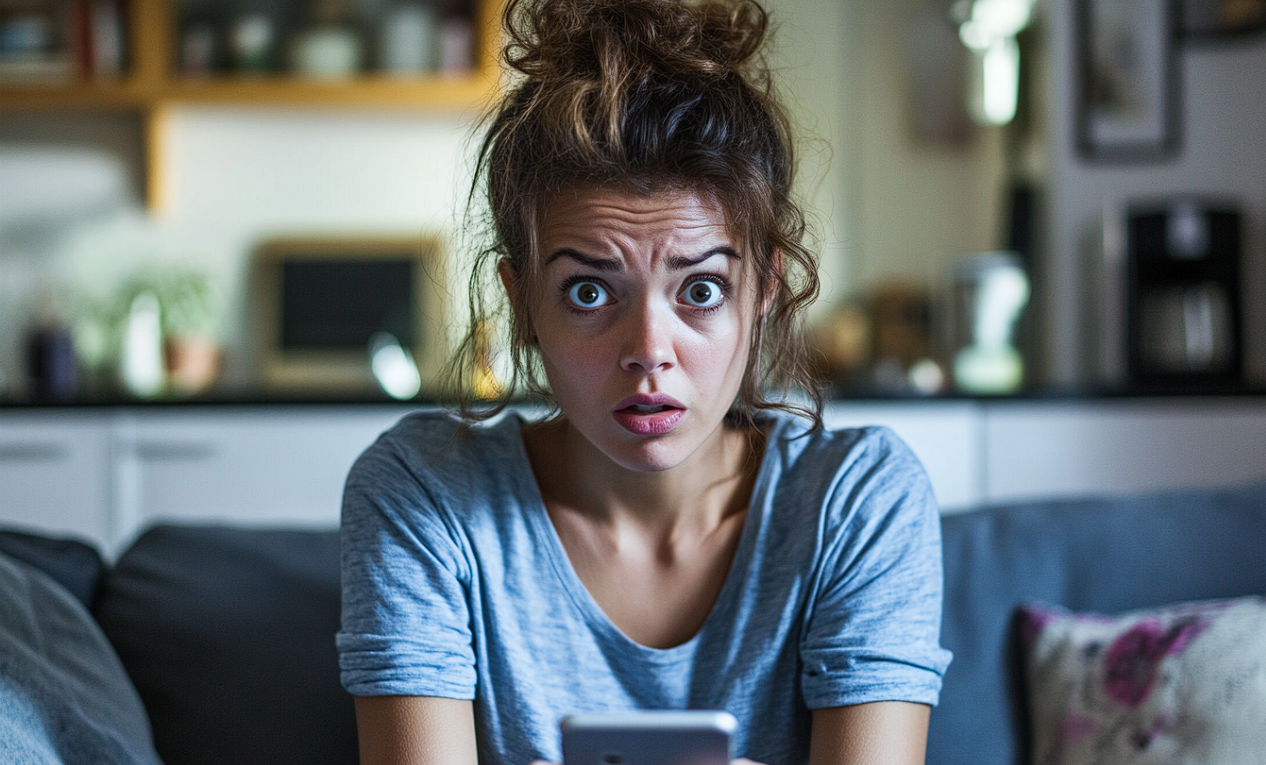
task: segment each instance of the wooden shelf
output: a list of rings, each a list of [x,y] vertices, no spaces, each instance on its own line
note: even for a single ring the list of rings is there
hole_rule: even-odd
[[[231,103],[318,106],[370,106],[404,108],[431,108],[444,109],[469,107],[487,95],[493,85],[487,78],[473,74],[460,77],[403,78],[378,75],[368,75],[342,80],[324,80],[292,76],[277,76],[257,78],[231,77],[176,82],[163,90],[163,97],[168,101],[191,103]]]
[[[132,79],[106,83],[38,84],[0,84],[0,112],[15,112],[117,110],[133,110],[146,107],[155,100],[156,93],[152,87],[148,87]]]
[[[145,121],[146,203],[153,213],[165,208],[163,186],[167,115],[173,106],[206,104],[344,109],[349,108],[374,108],[450,112],[480,106],[497,87],[496,42],[503,0],[476,0],[476,71],[464,76],[428,75],[412,78],[369,73],[335,81],[283,74],[255,76],[219,75],[203,80],[182,78],[173,68],[177,0],[131,0],[127,24],[131,67],[127,77],[112,81],[53,84],[0,83],[0,114],[52,112],[139,112]]]

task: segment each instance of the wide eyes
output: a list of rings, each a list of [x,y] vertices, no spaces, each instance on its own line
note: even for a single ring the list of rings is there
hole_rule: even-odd
[[[568,298],[576,306],[582,308],[595,308],[604,305],[610,301],[609,293],[602,285],[591,281],[581,281],[572,285],[568,291]]]
[[[698,308],[711,308],[720,303],[724,295],[720,285],[710,280],[700,279],[688,283],[683,293],[683,299],[692,306]]]
[[[598,281],[579,280],[565,287],[567,300],[574,309],[585,310],[597,309],[612,303],[614,299],[607,287]],[[679,294],[679,299],[690,307],[698,309],[709,309],[717,306],[725,299],[725,291],[722,285],[713,279],[697,278],[688,282]]]

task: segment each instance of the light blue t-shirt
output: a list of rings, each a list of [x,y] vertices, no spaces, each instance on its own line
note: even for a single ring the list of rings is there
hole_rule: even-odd
[[[735,557],[716,604],[698,633],[686,643],[662,650],[635,643],[615,627],[579,580],[548,517],[521,438],[521,420],[512,414],[489,424],[467,427],[445,412],[407,416],[363,454],[348,477],[343,510],[343,614],[338,641],[343,684],[353,695],[421,695],[473,700],[480,762],[526,765],[535,758],[561,761],[559,719],[567,714],[634,709],[725,708],[740,720],[734,755],[773,765],[807,762],[811,709],[891,699],[935,704],[950,654],[939,646],[942,585],[939,521],[934,495],[918,460],[885,428],[809,432],[803,420],[780,414],[767,419],[767,446]]]

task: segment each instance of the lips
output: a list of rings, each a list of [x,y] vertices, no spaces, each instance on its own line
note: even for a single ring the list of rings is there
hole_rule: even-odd
[[[637,394],[621,400],[612,410],[612,415],[616,422],[633,434],[643,436],[663,435],[669,432],[680,422],[686,411],[685,406],[675,399],[665,394]]]

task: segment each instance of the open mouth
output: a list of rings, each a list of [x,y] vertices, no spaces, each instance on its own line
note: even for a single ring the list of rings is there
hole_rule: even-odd
[[[654,414],[672,410],[677,408],[663,404],[646,405],[636,404],[624,408],[622,411],[630,412],[636,414]]]
[[[637,394],[620,402],[612,413],[616,422],[631,433],[644,436],[663,435],[674,429],[685,415],[686,407],[670,396],[663,394]]]

